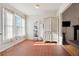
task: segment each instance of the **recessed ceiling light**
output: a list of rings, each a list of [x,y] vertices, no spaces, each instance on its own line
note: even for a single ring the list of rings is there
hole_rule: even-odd
[[[39,8],[39,5],[37,4],[33,6],[36,8]]]

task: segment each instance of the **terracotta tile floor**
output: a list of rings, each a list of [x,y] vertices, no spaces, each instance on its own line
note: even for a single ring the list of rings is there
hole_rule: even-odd
[[[66,51],[62,46],[58,45],[57,45],[54,43],[45,43],[41,41],[42,42],[38,41],[26,40],[12,47],[1,53],[1,56],[67,56],[71,55],[67,52]]]

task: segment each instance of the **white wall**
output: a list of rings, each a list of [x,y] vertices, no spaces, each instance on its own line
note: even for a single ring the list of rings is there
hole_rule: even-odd
[[[27,19],[27,23],[26,27],[27,31],[27,39],[33,39],[33,31],[34,27],[32,26],[34,26],[34,22],[39,20],[40,18],[37,16],[28,16]]]
[[[72,4],[72,6],[66,10],[63,14],[63,21],[71,21],[71,26],[66,28],[67,29],[63,29],[63,31],[66,31],[66,39],[69,40],[74,40],[74,31],[73,26],[75,25],[79,25],[79,4]]]

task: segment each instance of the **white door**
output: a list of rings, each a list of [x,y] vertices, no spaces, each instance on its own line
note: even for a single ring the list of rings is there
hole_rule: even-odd
[[[44,40],[49,41],[51,40],[51,18],[48,18],[44,19]]]
[[[44,19],[44,40],[51,41],[58,41],[58,19],[55,17],[52,17]]]
[[[51,24],[51,26],[52,38],[53,41],[58,41],[58,19],[56,17],[52,17]]]

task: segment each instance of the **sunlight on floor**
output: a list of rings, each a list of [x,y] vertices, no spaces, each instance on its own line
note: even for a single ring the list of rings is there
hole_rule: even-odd
[[[49,43],[39,42],[35,42],[34,45],[56,45],[56,43]]]

